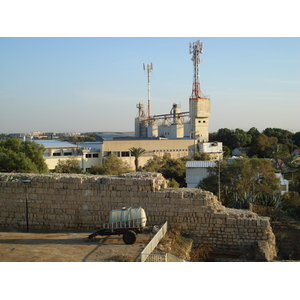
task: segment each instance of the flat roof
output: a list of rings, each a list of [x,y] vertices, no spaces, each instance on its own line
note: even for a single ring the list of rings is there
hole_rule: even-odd
[[[77,148],[78,146],[74,144],[69,143],[69,142],[53,140],[34,140],[34,142],[35,142],[42,145],[46,148]]]
[[[189,168],[198,168],[203,167],[201,168],[215,167],[216,165],[216,161],[187,161],[186,163],[186,167]]]

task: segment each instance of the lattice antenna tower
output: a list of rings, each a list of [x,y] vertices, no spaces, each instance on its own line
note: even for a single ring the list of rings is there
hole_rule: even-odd
[[[153,72],[153,64],[151,63],[152,64],[147,64],[147,65],[146,67],[144,63],[143,66],[144,71],[147,70],[148,84],[148,110],[147,115],[148,113],[148,117],[149,119],[151,114],[150,109],[150,74],[152,70]]]
[[[193,61],[194,69],[194,78],[192,92],[190,99],[206,98],[202,92],[200,88],[200,75],[199,73],[200,63],[202,60],[199,55],[203,53],[203,43],[198,40],[198,41],[189,44],[189,53],[193,55],[192,56],[191,60]]]

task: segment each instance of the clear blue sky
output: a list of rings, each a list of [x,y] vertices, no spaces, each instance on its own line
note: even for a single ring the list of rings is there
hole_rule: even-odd
[[[253,0],[250,5],[238,0],[218,1],[194,1],[176,2],[154,0],[145,4],[137,0],[119,1],[102,1],[90,0],[85,2],[77,0],[28,1],[12,0],[0,3],[0,132],[63,131],[79,132],[94,131],[133,131],[137,102],[147,104],[147,77],[142,68],[143,64],[154,63],[154,69],[151,75],[151,112],[156,115],[170,112],[173,102],[180,103],[183,111],[188,111],[188,100],[192,90],[193,68],[188,43],[200,39],[204,46],[200,71],[202,91],[211,98],[210,132],[226,127],[231,129],[240,128],[247,130],[252,127],[262,130],[268,127],[278,127],[296,132],[300,130],[298,119],[300,91],[300,48],[298,7],[294,1],[286,0],[283,5],[270,5],[261,1]]]
[[[0,132],[65,131],[79,132],[94,131],[134,131],[134,119],[137,113],[136,104],[140,102],[147,105],[147,76],[143,69],[143,63],[154,63],[154,69],[151,75],[151,114],[162,114],[170,112],[173,102],[181,104],[182,111],[188,111],[188,101],[192,90],[193,66],[189,52],[189,43],[200,39],[203,43],[204,51],[200,68],[200,77],[202,91],[211,98],[210,132],[223,128],[241,128],[245,130],[255,127],[262,130],[268,127],[277,127],[295,132],[300,131],[299,112],[300,88],[300,38],[228,38],[192,37],[174,38],[128,37],[38,38],[1,37],[0,42],[0,99],[1,103],[0,118]]]

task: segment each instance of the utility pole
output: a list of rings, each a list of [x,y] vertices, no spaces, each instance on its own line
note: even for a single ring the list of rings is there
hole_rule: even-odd
[[[220,203],[221,201],[221,196],[220,198],[221,194],[220,196],[221,191],[220,186],[221,186],[220,177],[221,170],[220,167],[220,163],[221,161],[219,156],[218,167],[218,199]]]
[[[29,219],[28,204],[28,183],[31,183],[31,180],[22,180],[22,181],[25,185],[26,189],[26,193],[25,206],[26,224],[26,231],[29,232]]]

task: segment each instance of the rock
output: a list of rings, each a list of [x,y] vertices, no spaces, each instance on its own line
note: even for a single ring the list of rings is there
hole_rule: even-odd
[[[269,243],[265,241],[259,241],[255,244],[254,249],[254,261],[259,262],[269,262],[274,259],[275,255],[276,257],[276,253],[275,249],[272,248],[274,247],[270,247]]]

